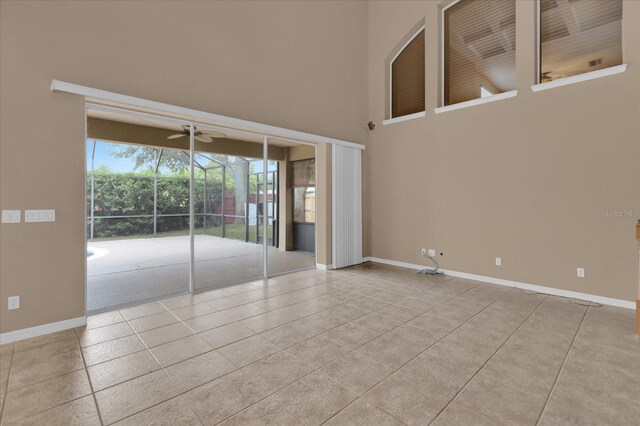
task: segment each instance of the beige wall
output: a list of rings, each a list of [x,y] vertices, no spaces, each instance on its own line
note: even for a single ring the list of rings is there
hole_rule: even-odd
[[[638,280],[637,253],[634,231],[637,216],[607,217],[602,211],[640,210],[640,1],[624,1],[624,61],[630,65],[626,73],[536,93],[529,89],[535,78],[534,2],[517,1],[517,98],[436,115],[432,109],[438,105],[438,2],[369,2],[369,118],[379,124],[370,135],[364,155],[365,168],[365,253],[372,256],[417,264],[424,262],[419,248],[437,248],[442,268],[633,301]],[[424,17],[426,22],[426,117],[384,127],[385,72],[384,63],[387,54],[415,23]],[[586,267],[586,279],[576,278],[576,267]],[[495,267],[495,257],[502,257],[503,267]]]
[[[6,332],[84,315],[84,106],[81,97],[50,92],[51,79],[59,79],[110,91],[362,143],[366,141],[366,108],[367,4],[360,2],[196,2],[172,1],[124,2],[23,2],[1,1],[0,12],[0,93],[0,203],[2,209],[56,209],[56,223],[1,225],[0,230],[0,332]],[[8,295],[21,295],[21,309],[6,311]],[[319,261],[331,255],[325,250]]]

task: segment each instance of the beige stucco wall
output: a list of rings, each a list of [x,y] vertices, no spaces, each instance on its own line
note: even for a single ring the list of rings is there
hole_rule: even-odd
[[[2,1],[0,8],[0,93],[0,204],[2,209],[56,209],[56,223],[1,225],[0,230],[0,332],[4,332],[84,316],[84,106],[81,97],[49,92],[52,78],[182,106],[362,143],[366,141],[366,80],[367,4],[360,2],[198,2],[171,1],[125,2],[22,2]],[[22,308],[7,312],[7,296],[20,294]],[[317,258],[326,262],[326,249]]]
[[[624,62],[630,65],[626,73],[536,93],[530,89],[535,77],[534,1],[517,1],[517,97],[492,103],[436,115],[433,110],[438,104],[439,53],[438,2],[369,2],[369,118],[379,124],[370,135],[364,155],[365,169],[365,252],[372,256],[417,264],[424,262],[419,248],[434,248],[445,254],[437,259],[447,269],[634,301],[638,279],[637,250],[634,233],[637,216],[611,217],[602,213],[640,210],[640,1],[624,1],[623,36]],[[385,58],[398,41],[424,16],[426,24],[426,117],[383,127],[385,105]],[[576,267],[586,268],[586,279],[576,278]],[[495,267],[495,257],[502,257],[503,266]]]

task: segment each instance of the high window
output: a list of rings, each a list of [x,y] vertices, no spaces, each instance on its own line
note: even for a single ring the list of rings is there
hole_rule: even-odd
[[[441,106],[445,106],[497,94],[515,89],[515,0],[460,0],[452,3],[443,9],[442,30],[443,77]]]
[[[539,84],[563,78],[622,64],[622,0],[540,0],[538,4],[539,22],[539,67],[538,72]]]
[[[423,26],[417,32],[413,33],[405,45],[403,45],[391,60],[389,65],[391,82],[390,87],[390,118],[395,118],[425,111],[425,32]]]

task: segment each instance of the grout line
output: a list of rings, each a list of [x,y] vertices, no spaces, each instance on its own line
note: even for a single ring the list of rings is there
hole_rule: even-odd
[[[11,373],[13,365],[13,360],[15,353],[15,342],[11,342],[10,345],[12,345],[10,358],[9,359],[9,364],[6,384],[4,386],[4,393],[1,401],[0,402],[0,424],[2,424],[3,417],[5,405],[9,390],[8,388],[11,376]]]
[[[293,344],[286,347],[285,348],[273,353],[259,359],[247,365],[249,365],[260,361],[265,358],[287,350],[293,346],[298,344],[334,329],[344,325],[355,320],[370,314],[377,311],[369,311],[367,308],[362,310],[368,311],[362,315],[352,318],[348,319],[348,320],[328,329],[322,331]],[[73,329],[75,338],[83,360],[84,366],[84,370],[90,385],[91,393],[93,397],[96,407],[101,423],[104,424],[102,418],[98,404],[95,395],[96,392],[93,390],[93,386],[88,373],[88,366],[86,365],[86,361],[84,357],[83,349],[80,345],[78,333],[80,332],[76,329]],[[285,325],[295,322],[302,319],[337,307],[342,306],[350,302],[351,300],[347,301],[345,301],[338,304],[317,312],[312,313],[303,317],[298,318],[281,325],[281,326]],[[322,285],[326,285],[332,281],[335,285],[335,281],[340,281],[342,278],[335,278],[335,279],[327,281],[323,283],[317,283],[313,285],[308,287],[304,287],[301,289],[292,290],[278,295],[272,296],[274,297],[300,290],[302,290]],[[405,286],[402,284],[413,280],[407,280],[400,282],[393,282],[388,280],[384,278],[380,278],[375,281],[381,281],[386,282],[389,284],[397,285],[401,285],[408,288],[413,288],[411,287]],[[245,407],[237,413],[234,414],[234,416],[252,406],[256,404],[266,398],[278,392],[284,388],[282,388],[277,390],[252,404],[247,407]],[[134,353],[138,353],[145,350],[149,351],[151,355],[155,358],[155,357],[147,347],[145,343],[145,348],[140,351],[136,351],[128,354],[105,361],[104,362],[110,361],[114,359],[118,359],[132,354]],[[445,302],[454,298],[476,287],[476,285],[460,293],[455,294],[448,299],[442,301],[438,304],[446,303]],[[286,386],[287,387],[296,382],[302,379],[315,372],[320,368],[324,367],[327,364],[325,364],[318,368],[314,370],[308,374],[298,379]],[[130,335],[120,337],[115,339],[108,340],[104,342],[97,343],[96,345],[109,342],[121,338],[132,336],[134,335],[140,339],[137,332],[136,334],[135,330],[134,333]],[[378,291],[373,292],[368,295],[359,296],[352,300],[355,300],[360,298],[369,296],[370,294],[374,294],[381,291],[386,291],[376,287],[371,287]],[[48,410],[71,402],[89,395],[85,395],[74,399],[55,406],[56,407],[51,407],[47,409]],[[393,330],[405,324],[413,319],[417,317],[417,316],[408,320],[403,323],[392,329],[387,331],[376,338]],[[312,298],[299,301],[294,303],[290,305],[286,305],[278,309],[284,308],[285,307],[294,305],[298,303],[305,302],[313,299],[316,297],[312,297]],[[427,292],[443,285],[447,282],[446,281],[436,285],[424,291]],[[361,285],[369,286],[364,282],[357,282],[353,283],[345,283],[347,284],[351,284],[360,286]],[[146,410],[167,401],[162,402],[154,405],[131,415],[137,414],[142,411]],[[168,375],[165,370],[166,367],[159,366],[161,370],[162,369],[165,375],[169,376]],[[389,303],[380,309],[381,309],[394,304],[398,302]],[[214,380],[217,380],[217,378],[200,385],[198,387],[202,386]],[[134,379],[129,379],[117,384],[118,385]],[[329,293],[322,295],[317,297],[329,296],[331,294]],[[193,358],[203,354],[199,354],[192,357],[188,358],[182,361]],[[176,387],[181,396],[184,394]],[[238,368],[233,371],[238,371],[245,367],[241,367],[243,368]],[[125,322],[130,326],[126,317],[124,322]],[[402,295],[404,298],[409,297],[413,297],[411,296]],[[45,410],[31,415],[35,415],[47,410]],[[233,322],[229,324],[238,323],[238,320]],[[173,385],[175,386],[175,383],[169,378]],[[263,333],[257,333],[252,336],[258,335]],[[355,348],[347,353],[351,352],[358,348]],[[285,284],[290,282],[285,282],[279,284]],[[197,413],[192,409],[198,418]],[[347,275],[345,278],[349,277],[351,275]],[[119,324],[115,323],[113,324],[107,324],[110,325]],[[100,327],[96,327],[95,329],[102,328]],[[239,341],[228,344],[230,345]],[[221,348],[219,348],[211,350],[217,350]],[[95,365],[102,364],[100,363],[94,364]],[[234,372],[230,372],[226,374],[230,374]],[[221,347],[228,346],[229,345],[225,345]],[[276,326],[275,328],[280,327],[280,326]],[[248,302],[249,304],[254,302]],[[79,369],[74,371],[80,371]],[[68,372],[63,374],[69,374]],[[269,312],[274,312],[272,311],[266,311]],[[144,317],[150,315],[145,315]],[[211,352],[210,350],[206,352]],[[54,377],[59,377],[59,375]],[[109,387],[104,389],[112,387],[112,386]],[[341,289],[335,290],[337,291]],[[419,316],[423,314],[417,315]],[[142,376],[138,376],[137,378]],[[194,334],[197,335],[198,333]],[[15,345],[14,350],[15,352]],[[185,321],[179,321],[184,322]],[[219,328],[215,327],[213,328]],[[12,355],[13,358],[13,352]],[[296,281],[291,281],[292,282]],[[252,291],[254,290],[249,290]],[[501,296],[502,297],[505,295]],[[265,300],[267,299],[262,299]],[[155,314],[150,314],[153,315]],[[256,314],[259,315],[261,314]],[[249,318],[251,317],[246,317]],[[139,318],[134,318],[137,319]],[[209,330],[204,330],[207,331]],[[178,340],[180,339],[175,339]],[[245,339],[240,339],[243,340]],[[6,394],[5,397],[6,399]]]
[[[80,352],[82,360],[84,367],[84,371],[90,386],[91,393],[96,409],[100,423],[104,426],[104,421],[103,421],[101,412],[99,407],[91,378],[88,372],[88,369],[81,346],[80,348]],[[78,345],[80,346],[79,336],[78,335],[78,331],[74,329],[75,334]]]
[[[84,356],[83,359],[83,367],[78,368],[60,373],[53,376],[42,379],[39,379],[33,382],[10,389],[9,388],[9,378],[8,378],[6,387],[5,400],[7,392],[13,392],[24,388],[30,386],[35,385],[54,379],[58,377],[76,372],[86,368],[86,364],[84,362]],[[80,347],[78,341],[78,345],[76,348],[62,352],[50,356],[37,358],[32,362],[39,362],[53,357],[60,356],[68,354],[77,350],[80,351],[82,357],[82,348]],[[67,331],[73,331],[77,342],[77,333],[75,329],[64,330]],[[13,368],[13,361],[10,364],[10,375]],[[15,357],[15,347],[12,356],[12,361]]]
[[[536,425],[539,425],[543,415],[547,408],[552,395],[561,374],[568,360],[570,354],[583,323],[587,313],[591,305],[587,305],[586,309],[584,311],[580,322],[574,334],[573,338],[565,356],[562,364],[555,378],[552,386],[546,399],[545,404],[537,419]]]
[[[69,374],[74,372],[77,371],[84,370],[88,380],[90,386],[92,397],[93,397],[97,412],[101,423],[104,424],[97,401],[95,394],[96,392],[94,391],[92,382],[88,373],[88,367],[85,360],[84,355],[83,348],[80,343],[78,334],[79,332],[77,328],[73,328],[74,336],[78,345],[74,350],[77,349],[79,350],[83,361],[84,367],[81,369],[76,370],[58,375],[48,379],[46,380],[52,379],[56,377],[59,377],[65,374]],[[107,340],[103,342],[97,343],[95,345],[109,342],[116,340],[120,338],[123,338],[135,335],[137,338],[141,340],[136,331],[130,326],[129,322],[123,315],[124,320],[113,324],[108,324],[104,326],[103,327],[105,327],[111,325],[119,324],[123,322],[127,323],[127,324],[131,329],[134,333],[126,336],[122,336],[114,339]],[[103,362],[107,362],[127,356],[147,350],[156,360],[160,366],[160,368],[164,373],[164,374],[168,376],[168,375],[164,369],[167,367],[162,367],[153,354],[146,346],[147,345],[143,343],[145,342],[142,342],[145,347],[145,348],[140,351],[136,351],[131,353],[105,361]],[[329,283],[329,282],[338,281],[341,279],[339,278],[335,278],[335,279],[327,281],[323,283],[317,283],[313,285],[308,287],[304,287],[301,289],[292,290],[288,292],[282,293],[283,294],[285,294],[293,292],[299,290],[304,290],[304,289],[322,285],[325,285]],[[50,409],[52,409],[60,406],[88,396],[89,395],[84,395],[82,396],[65,402],[61,404],[59,404],[53,407],[47,408],[46,410],[40,411],[29,416],[28,417],[39,414]],[[160,313],[162,313],[170,310],[162,305],[165,309],[165,311],[157,312],[153,314],[147,315],[141,316],[143,317],[133,318],[136,319],[146,317]],[[124,381],[115,385],[104,388],[106,389],[126,382],[142,376],[137,376],[137,377],[127,380]],[[343,302],[339,304],[326,309],[325,310],[333,308],[344,305],[344,304],[348,302]],[[169,379],[176,388],[177,389],[181,397],[183,393],[179,391],[179,390],[173,381],[169,378]],[[267,355],[267,357],[283,351],[294,345],[292,345],[288,347],[273,354]],[[12,353],[12,360],[15,353],[15,343],[11,343],[14,345]],[[314,299],[312,297],[311,299],[307,299],[291,304],[293,305],[297,303],[303,302],[306,301]],[[289,323],[297,321],[299,319],[305,318],[306,316],[294,320],[284,324],[282,325],[285,325]],[[144,411],[147,409],[160,404],[161,403],[157,404],[154,404],[153,406],[145,408],[145,409],[140,411]],[[199,354],[192,357],[190,357],[182,361],[193,358],[203,354]],[[319,312],[311,313],[310,315],[306,315],[309,316],[314,315],[314,314],[322,312],[323,311],[317,311]],[[264,357],[257,360],[253,362],[257,362],[265,358],[267,358],[265,357]],[[237,371],[241,369],[240,367],[233,371]],[[236,323],[238,323],[238,321],[233,322],[228,324]],[[335,327],[338,327],[344,324],[345,323],[343,323]],[[102,327],[97,327],[93,329],[97,329],[102,328]],[[253,335],[255,336],[262,333],[257,333]],[[201,386],[207,383],[212,382],[210,381],[199,386]],[[9,378],[7,381],[7,385],[8,387]],[[290,306],[292,305],[290,305],[286,305],[282,307]],[[67,351],[63,353],[67,353],[72,351]],[[102,364],[100,363],[96,363],[98,364],[93,364],[95,365]],[[285,284],[288,282],[283,282],[285,283],[281,283],[281,284]],[[4,399],[6,399],[6,395],[5,393]],[[131,415],[137,414],[140,413],[138,412]],[[272,297],[280,296],[281,294],[279,295],[274,296]],[[319,297],[326,296],[324,295],[320,296],[317,297]],[[254,302],[249,302],[246,304],[252,303]],[[158,302],[151,302],[154,303],[160,303]],[[218,348],[216,349],[211,349],[214,350],[220,349]],[[346,322],[349,322],[353,320],[350,320]],[[11,369],[9,373],[10,375],[11,373]],[[227,346],[229,345],[225,345],[222,347]],[[212,351],[208,351],[205,353],[210,352]],[[234,341],[233,343],[229,343],[231,344],[235,343]],[[231,371],[230,373],[226,373],[228,374],[232,373]],[[4,403],[3,405],[3,410],[4,408]],[[292,281],[290,282],[294,282],[296,281]],[[250,290],[248,291],[252,291],[254,290]],[[176,315],[172,313],[174,316]],[[180,322],[184,322],[180,320]],[[219,327],[215,327],[213,328],[217,328]],[[90,345],[90,346],[94,346],[94,345]],[[234,366],[236,365],[232,363]],[[196,417],[198,417],[197,415],[196,413]],[[186,326],[189,328],[191,327]],[[198,333],[194,334],[197,335]],[[265,300],[267,299],[262,299]],[[229,308],[232,309],[234,308]],[[316,336],[311,336],[314,337]],[[180,339],[175,339],[178,340]],[[243,340],[245,339],[240,339]],[[307,340],[309,339],[304,339]],[[166,342],[169,343],[171,342]],[[41,382],[36,382],[39,383]],[[103,390],[105,389],[100,389]],[[167,401],[162,401],[165,402]]]
[[[327,362],[329,363],[324,364],[318,368],[311,371],[307,374],[297,379],[281,388],[276,390],[251,404],[248,406],[244,407],[239,411],[224,419],[221,422],[233,417],[253,406],[263,401],[263,400],[272,396],[286,388],[316,372],[331,362]],[[288,346],[281,350],[268,355],[257,360],[245,366],[233,371],[239,371],[248,366],[249,365],[256,363],[270,356],[272,356],[278,353],[285,352],[291,347],[308,340],[318,336],[319,335],[344,325],[357,319],[366,316],[372,312],[367,312],[367,313],[349,320],[336,326],[326,330],[307,338]],[[394,328],[385,332],[378,336],[376,338],[405,324],[415,318],[415,317],[408,320]],[[478,285],[476,285],[462,292],[457,294],[446,300],[440,303],[443,303],[458,295],[470,290]],[[355,350],[369,342],[367,342],[347,352],[343,356]],[[217,378],[202,384],[197,387],[203,386],[213,381],[219,379]],[[349,302],[344,302],[339,305],[333,307],[341,306]],[[427,290],[428,291],[434,288],[438,287],[443,284],[438,285]],[[295,355],[291,354],[293,356],[297,358]],[[360,398],[358,397],[354,402]],[[296,415],[293,417],[297,419]],[[389,304],[384,307],[391,305]],[[366,297],[365,295],[361,297]],[[226,374],[231,374],[231,372]],[[293,322],[298,321],[294,320]],[[335,358],[337,359],[341,357]]]
[[[512,290],[510,290],[505,292],[499,297],[455,328],[428,346],[421,352],[407,361],[373,386],[351,403],[328,419],[327,421],[336,416],[347,409],[356,402],[364,397],[368,393],[389,377],[397,372],[409,363],[424,353],[430,348],[464,325],[476,316],[502,298]],[[405,322],[373,339],[374,340],[381,336],[406,324],[416,318],[427,313],[439,306],[461,295],[466,293],[480,285],[479,283],[449,298],[444,300],[437,305],[431,308],[427,311]],[[380,407],[374,406],[377,408],[404,424],[392,414]],[[441,395],[441,393],[430,388],[429,389]],[[370,342],[370,341],[358,347],[359,348]],[[441,287],[440,285],[431,288]],[[443,396],[448,398],[448,396],[444,395]],[[337,383],[333,378],[332,380]],[[409,380],[414,381],[409,378]]]
[[[431,423],[433,423],[456,398],[460,394],[467,388],[469,384],[480,372],[485,365],[499,352],[501,348],[505,346],[517,332],[528,320],[540,307],[544,302],[544,301],[548,299],[548,295],[544,295],[545,297],[537,304],[535,309],[523,320],[509,336],[477,370],[467,382],[463,386],[449,401],[437,414],[434,418]],[[494,420],[496,420],[491,417],[481,412],[480,413]],[[471,407],[468,408],[479,412],[478,410]],[[505,295],[515,289],[515,286],[509,292],[505,293]],[[498,381],[492,380],[496,382]],[[497,382],[501,384],[501,382]]]

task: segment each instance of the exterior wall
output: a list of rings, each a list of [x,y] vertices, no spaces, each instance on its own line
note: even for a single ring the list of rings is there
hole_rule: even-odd
[[[367,4],[360,2],[202,2],[192,1],[104,2],[2,1],[0,7],[0,93],[0,144],[0,203],[2,209],[56,209],[56,223],[1,225],[0,230],[0,333],[84,316],[84,203],[84,100],[77,96],[49,92],[52,78],[148,99],[362,143],[366,140],[366,108]],[[21,295],[21,309],[7,312],[7,296]]]
[[[365,152],[365,253],[371,256],[417,264],[424,263],[420,248],[437,248],[439,264],[446,269],[633,301],[638,281],[637,249],[633,231],[638,217],[607,215],[612,212],[640,210],[640,22],[640,1],[624,1],[623,36],[624,62],[630,65],[625,73],[535,93],[529,87],[535,83],[535,10],[533,0],[517,1],[517,43],[516,66],[518,97],[436,115],[433,110],[438,104],[439,64],[439,1],[408,2],[369,2],[369,117],[379,125],[370,134]],[[382,127],[385,109],[385,58],[401,38],[423,17],[426,25],[426,117]],[[576,267],[586,268],[586,278],[576,278]],[[502,267],[495,267],[495,257],[502,257]]]

